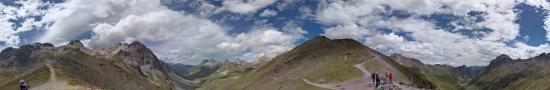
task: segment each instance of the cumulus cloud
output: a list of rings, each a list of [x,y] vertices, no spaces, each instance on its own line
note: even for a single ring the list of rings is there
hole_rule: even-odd
[[[22,32],[30,31],[34,27],[41,27],[41,25],[43,25],[36,21],[34,16],[39,16],[44,15],[45,11],[40,9],[40,8],[45,7],[50,5],[50,3],[46,3],[39,0],[26,0],[22,1],[14,1],[14,5],[15,4],[20,6],[7,6],[1,3],[0,4],[0,42],[4,43],[4,46],[10,47],[14,47],[20,44],[21,41],[18,34]],[[18,20],[22,23],[16,23],[10,20]]]
[[[261,17],[269,17],[277,15],[277,12],[273,10],[267,9],[265,10],[261,13],[260,14]]]
[[[234,13],[245,14],[254,13],[258,11],[258,10],[263,8],[276,2],[278,0],[226,0],[222,2],[223,6],[217,11],[229,11]]]
[[[158,0],[132,0],[128,1],[122,0],[97,0],[93,1],[85,0],[71,0],[51,7],[48,12],[43,18],[42,23],[50,23],[52,24],[46,27],[47,33],[42,36],[40,42],[49,42],[58,43],[72,39],[86,32],[90,32],[93,27],[92,23],[93,24],[105,22],[111,23],[116,22],[122,18],[131,15],[142,15],[152,11],[156,11],[166,9],[164,6],[162,6]]]
[[[407,56],[421,59],[428,63],[443,63],[455,65],[460,65],[464,64],[473,65],[481,65],[488,64],[489,60],[500,54],[506,54],[510,55],[514,58],[526,58],[540,53],[549,51],[549,49],[544,49],[549,45],[545,44],[538,46],[530,46],[523,43],[514,41],[519,35],[519,25],[514,22],[517,18],[514,8],[518,3],[523,3],[523,1],[505,0],[462,0],[458,1],[436,0],[414,0],[410,1],[390,0],[353,0],[351,1],[328,1],[320,4],[315,17],[319,22],[325,25],[333,26],[325,29],[323,35],[333,38],[352,38],[358,40],[364,40],[365,44],[374,48],[387,54],[396,53],[401,53]],[[451,30],[445,30],[437,27],[434,22],[422,18],[422,16],[427,16],[435,14],[448,14],[460,17],[468,17],[469,12],[482,12],[486,14],[482,16],[483,20],[479,22],[469,21],[472,25],[453,25],[458,26],[463,29],[482,28],[489,28],[491,32],[481,33],[480,37],[473,37]],[[403,18],[385,17],[395,10],[403,11],[411,15],[409,17]],[[379,30],[381,29],[388,29],[390,33]],[[508,42],[514,42],[513,45],[505,44]],[[405,33],[401,35],[395,34],[396,32]],[[527,1],[536,3],[537,1]],[[407,40],[405,36],[411,39]]]
[[[244,60],[251,61],[255,60],[260,57],[274,57],[274,56],[287,51],[291,49],[295,46],[294,42],[299,39],[303,39],[303,35],[308,33],[300,27],[289,21],[280,31],[275,28],[271,27],[259,27],[253,28],[250,32],[238,34],[234,39],[230,41],[224,42],[218,45],[218,47],[224,50],[230,50],[245,51],[242,56],[238,57]]]

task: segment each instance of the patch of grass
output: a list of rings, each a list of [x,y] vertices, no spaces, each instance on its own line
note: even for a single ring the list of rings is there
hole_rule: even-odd
[[[349,80],[360,77],[364,74],[353,66],[354,64],[361,63],[359,60],[339,60],[341,61],[337,62],[330,63],[322,67],[316,69],[319,69],[314,72],[306,74],[307,79],[312,80],[319,79],[323,79],[325,80],[321,83],[332,82],[337,82]]]
[[[23,77],[15,79],[10,80],[12,81],[7,81],[10,82],[2,86],[0,86],[0,90],[18,90],[19,88],[19,80],[21,79],[26,80],[30,87],[35,87],[47,82],[49,79],[50,72],[49,71],[47,67],[43,66],[36,70],[32,71],[32,73],[23,76]]]

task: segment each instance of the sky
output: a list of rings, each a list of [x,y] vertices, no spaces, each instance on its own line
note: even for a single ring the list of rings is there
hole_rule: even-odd
[[[486,65],[495,57],[501,54],[506,54],[513,58],[525,59],[550,51],[550,21],[549,17],[550,3],[544,0],[0,0],[0,49],[34,43],[51,43],[57,46],[64,45],[70,40],[81,40],[88,48],[104,48],[111,47],[120,42],[140,41],[146,45],[161,59],[170,63],[196,64],[205,59],[228,60],[242,59],[249,62],[253,62],[260,57],[272,57],[285,52],[304,42],[316,36],[326,36],[332,39],[352,38],[387,55],[399,53],[408,57],[416,58],[427,64],[472,65]]]

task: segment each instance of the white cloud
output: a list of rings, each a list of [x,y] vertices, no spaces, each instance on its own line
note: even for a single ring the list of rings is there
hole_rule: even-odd
[[[358,40],[363,40],[366,45],[382,51],[387,54],[396,53],[400,53],[423,60],[428,63],[443,63],[455,65],[469,64],[470,65],[481,65],[488,64],[489,60],[500,54],[507,54],[515,58],[524,58],[533,56],[543,52],[550,51],[547,44],[536,46],[531,46],[518,42],[512,45],[508,45],[504,42],[509,42],[518,37],[519,29],[519,25],[514,22],[517,18],[514,8],[516,4],[520,3],[513,0],[462,0],[458,1],[450,0],[414,0],[410,1],[392,0],[356,0],[354,1],[330,1],[320,5],[317,11],[316,19],[323,24],[334,27],[325,28],[323,35],[333,38],[352,38]],[[480,33],[482,37],[469,37],[458,32],[452,32],[438,29],[433,22],[419,18],[423,15],[440,14],[450,14],[463,17],[468,17],[467,12],[475,11],[487,13],[483,17],[484,21],[477,23],[469,21],[473,25],[463,25],[458,28],[477,28],[484,27],[493,30],[487,33]],[[381,15],[390,13],[391,10],[399,10],[411,13],[410,17],[405,19],[393,18],[382,19]],[[405,36],[400,36],[393,33],[382,33],[376,29],[389,29],[393,32],[401,32],[408,36],[411,40],[405,40]]]
[[[324,30],[323,36],[326,36],[330,38],[337,39],[349,38],[354,39],[359,39],[365,36],[370,30],[367,30],[358,26],[357,24],[353,24],[349,25],[345,24],[347,25],[339,25],[335,27],[328,28]]]
[[[544,22],[545,26],[543,26],[546,32],[546,35],[547,41],[550,41],[550,16],[546,16],[548,17],[545,17]]]
[[[261,13],[260,14],[261,17],[271,17],[277,15],[277,12],[273,10],[267,9],[265,10]]]
[[[218,47],[229,51],[233,50],[240,51],[246,51],[240,58],[247,61],[252,61],[258,58],[263,56],[268,57],[274,57],[274,56],[287,51],[291,49],[295,46],[294,42],[299,39],[303,39],[303,35],[308,33],[303,30],[292,22],[286,24],[282,30],[277,30],[271,27],[255,27],[252,31],[245,33],[241,33],[236,36],[235,39],[219,44]]]
[[[44,23],[50,23],[53,25],[47,26],[48,31],[43,37],[42,35],[40,42],[49,42],[58,43],[72,39],[81,34],[91,30],[93,26],[91,25],[93,24],[105,22],[112,23],[117,21],[120,19],[130,15],[141,15],[153,11],[157,11],[162,10],[167,8],[163,7],[158,0],[129,0],[131,1],[123,0],[96,0],[92,1],[86,0],[72,0],[61,4],[57,4],[49,9],[47,14],[44,17],[42,21]]]
[[[226,10],[234,13],[245,14],[254,13],[263,8],[276,2],[278,0],[226,0],[221,4],[223,4],[222,8],[221,8],[217,11],[224,11]]]
[[[41,27],[42,24],[36,22],[34,17],[31,16],[39,16],[43,15],[45,11],[39,8],[44,7],[50,5],[50,3],[45,3],[39,0],[24,0],[22,1],[14,1],[14,3],[19,5],[21,6],[7,6],[0,3],[0,42],[4,42],[5,46],[10,47],[14,47],[20,44],[21,40],[19,39],[19,35],[16,35],[19,33],[29,31],[35,27]],[[22,21],[21,26],[17,27],[15,22],[9,20],[18,20]]]

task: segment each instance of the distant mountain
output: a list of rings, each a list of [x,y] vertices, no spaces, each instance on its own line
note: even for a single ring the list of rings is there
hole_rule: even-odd
[[[239,59],[232,61],[225,60],[224,62],[217,61],[212,59],[205,59],[201,64],[195,65],[174,64],[170,67],[175,68],[178,73],[177,74],[188,79],[193,80],[193,82],[197,83],[201,83],[207,81],[205,80],[213,79],[221,77],[223,77],[234,74],[239,74],[243,72],[245,72],[245,70],[249,70],[253,69],[251,65]]]
[[[184,73],[183,77],[193,80],[199,78],[207,77],[208,76],[216,72],[222,65],[222,63],[212,59],[205,59],[207,60],[203,60],[202,63],[199,64],[190,68],[191,69],[187,70],[189,72]]]
[[[478,66],[467,66],[463,65],[463,66],[454,67],[449,65],[435,64],[436,65],[425,64],[416,59],[412,58],[409,58],[396,53],[397,54],[392,54],[390,57],[397,62],[402,65],[405,66],[418,73],[422,74],[422,76],[431,82],[435,83],[435,87],[436,89],[445,90],[461,90],[465,88],[468,83],[482,71],[484,67]]]
[[[491,90],[546,90],[550,89],[550,86],[547,84],[550,84],[550,67],[550,54],[544,53],[537,56],[527,59],[512,59],[507,55],[501,55],[492,60],[485,70],[473,80],[468,89]]]
[[[421,73],[425,79],[426,77],[429,81],[434,83],[436,89],[447,90],[458,90],[460,87],[458,81],[458,73],[454,72],[454,67],[447,65],[438,65],[440,64],[435,65],[431,65],[425,64],[416,59],[403,56],[400,54],[393,54],[389,56],[398,63],[411,69],[417,73]]]
[[[173,64],[169,64],[169,67],[173,69],[176,74],[181,77],[185,77],[185,74],[189,72],[192,67],[193,69],[194,65],[190,65],[179,63],[171,63]]]
[[[411,84],[427,88],[432,87],[431,83],[421,77],[417,74],[413,73],[406,68],[393,61],[392,59],[352,39],[336,39],[332,40],[322,36],[318,36],[311,40],[307,41],[293,49],[277,56],[261,67],[244,73],[227,76],[222,78],[212,79],[202,84],[198,90],[214,90],[231,89],[242,90],[246,89],[255,90],[297,90],[320,89],[321,88],[310,85],[303,81],[305,79],[318,83],[335,82],[349,80],[362,77],[362,72],[353,67],[356,64],[360,64],[365,62],[365,67],[368,71],[382,74],[386,72],[393,72],[396,82]]]
[[[28,45],[24,45],[19,48],[7,48],[0,52],[0,82],[0,90],[14,90],[18,88],[19,80],[27,80],[32,88],[41,89],[80,89],[93,88],[123,90],[149,90],[160,89],[164,90],[177,89],[192,89],[193,83],[176,75],[173,69],[169,68],[167,64],[160,60],[144,45],[139,42],[133,42],[129,44],[121,43],[114,47],[110,48],[101,48],[95,49],[85,48],[80,41],[75,40],[62,47],[55,47],[51,44],[47,43],[37,43]]]

